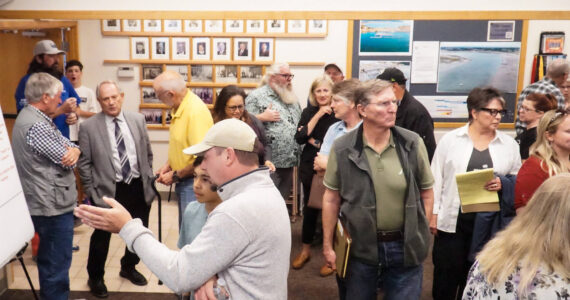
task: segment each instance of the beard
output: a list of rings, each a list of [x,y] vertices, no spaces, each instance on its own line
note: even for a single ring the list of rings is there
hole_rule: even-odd
[[[283,86],[279,85],[275,83],[270,83],[270,86],[285,104],[293,104],[298,102],[298,99],[294,93],[292,89],[292,86],[289,82],[287,85]]]

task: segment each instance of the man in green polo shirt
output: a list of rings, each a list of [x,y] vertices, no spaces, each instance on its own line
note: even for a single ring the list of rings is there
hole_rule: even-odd
[[[411,131],[395,126],[397,100],[389,82],[377,80],[364,83],[356,92],[357,108],[363,119],[363,124],[357,129],[336,140],[330,153],[324,183],[327,188],[323,202],[323,227],[324,233],[323,250],[327,263],[334,268],[336,256],[332,247],[334,231],[339,213],[353,239],[346,278],[338,281],[340,299],[375,299],[378,280],[384,291],[385,299],[419,299],[421,294],[422,263],[427,255],[430,237],[428,224],[432,214],[433,200],[433,181],[426,149],[421,138]]]

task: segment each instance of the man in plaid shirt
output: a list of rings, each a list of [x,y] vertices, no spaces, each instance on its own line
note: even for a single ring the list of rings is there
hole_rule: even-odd
[[[73,171],[80,154],[79,148],[62,135],[52,120],[60,103],[63,87],[62,82],[47,73],[39,72],[31,75],[26,83],[25,94],[28,104],[20,112],[13,127],[12,142],[14,155],[23,190],[34,227],[40,238],[37,263],[39,274],[41,299],[69,299],[69,269],[72,257],[73,219],[73,210],[76,204],[77,193]]]

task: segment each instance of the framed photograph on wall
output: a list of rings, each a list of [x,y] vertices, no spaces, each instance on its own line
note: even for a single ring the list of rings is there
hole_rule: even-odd
[[[327,20],[309,20],[308,23],[308,33],[313,34],[326,34],[327,32]]]
[[[213,80],[213,66],[211,65],[192,65],[191,68],[191,75],[190,82],[212,82]]]
[[[252,60],[252,38],[234,38],[234,60]]]
[[[202,32],[202,20],[185,20],[184,23],[184,31],[187,32]]]
[[[244,21],[242,20],[226,20],[225,23],[225,32],[238,33],[243,33],[244,31]]]
[[[263,77],[262,66],[240,66],[240,83],[260,83]]]
[[[206,20],[205,23],[205,32],[212,33],[219,33],[223,32],[223,25],[222,20]]]
[[[141,87],[142,100],[141,104],[160,104],[161,102],[156,95],[155,90],[151,87]]]
[[[126,32],[140,32],[141,30],[141,21],[139,20],[122,20],[123,22],[123,31]]]
[[[166,59],[166,60],[170,59],[170,42],[168,37],[155,37],[151,38],[151,59]]]
[[[149,38],[147,37],[132,37],[130,38],[131,44],[130,49],[131,55],[131,59],[149,59],[149,54],[150,50],[149,45]]]
[[[265,24],[264,20],[247,20],[246,23],[246,32],[249,33],[263,33],[265,29]]]
[[[515,21],[497,21],[493,20],[488,22],[488,26],[487,41],[514,41],[515,25]]]
[[[565,32],[542,32],[540,38],[540,54],[563,54],[565,36]]]
[[[188,66],[186,65],[166,65],[166,70],[169,70],[177,72],[183,78],[185,82],[188,82],[189,75],[188,72]]]
[[[216,75],[215,82],[237,83],[237,66],[235,65],[217,65],[216,68]]]
[[[141,73],[142,73],[141,77],[143,81],[151,81],[153,80],[162,73],[162,66],[160,65],[142,65],[141,69]]]
[[[193,52],[192,57],[193,60],[209,60],[210,58],[210,39],[208,38],[201,37],[199,38],[193,38],[192,41],[192,48]]]
[[[267,23],[267,32],[270,33],[285,33],[285,20],[268,20]]]
[[[143,31],[146,32],[161,32],[162,30],[162,20],[158,19],[153,19],[151,20],[144,20],[143,23]]]
[[[144,115],[145,119],[146,125],[150,125],[150,127],[161,127],[163,124],[163,110],[159,108],[140,108],[140,113]]]
[[[287,32],[290,33],[306,33],[306,20],[288,20],[288,28]]]
[[[213,60],[223,60],[227,61],[231,60],[231,38],[213,38]]]
[[[164,20],[164,32],[182,32],[182,24],[181,20]]]
[[[175,60],[190,60],[190,42],[189,38],[179,37],[173,37],[172,39],[171,37],[172,46],[171,44],[172,54],[172,59]]]
[[[255,60],[264,61],[273,61],[274,53],[274,39],[272,38],[256,38],[255,41]]]
[[[413,32],[414,20],[360,20],[359,37],[359,56],[387,56],[392,55],[407,56],[411,55],[412,50]]]
[[[198,96],[205,104],[213,104],[213,99],[214,93],[213,88],[208,88],[199,87],[195,88],[192,88],[192,92]]]
[[[117,32],[121,31],[120,20],[116,19],[104,19],[106,20],[102,20],[102,29],[103,31],[112,32]]]

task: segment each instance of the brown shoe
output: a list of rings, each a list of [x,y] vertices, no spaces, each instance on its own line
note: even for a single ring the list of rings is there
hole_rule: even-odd
[[[320,270],[320,276],[322,277],[326,277],[332,274],[333,274],[334,270],[327,265],[325,264]]]
[[[292,264],[293,269],[301,269],[310,259],[310,255],[305,255],[302,251],[294,260]]]

